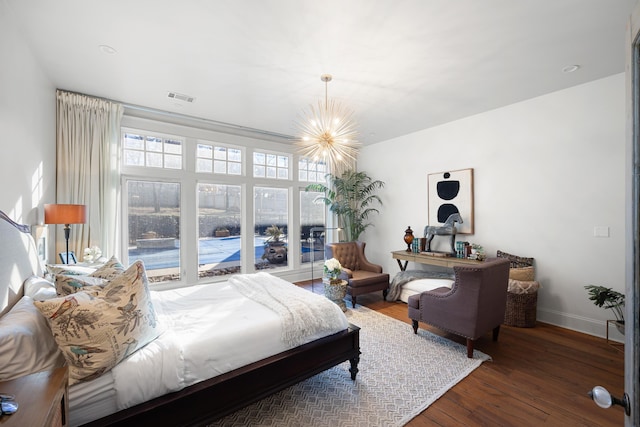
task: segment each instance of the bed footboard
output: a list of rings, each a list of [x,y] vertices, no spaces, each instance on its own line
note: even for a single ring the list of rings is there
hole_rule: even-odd
[[[184,389],[149,401],[86,424],[91,427],[117,425],[152,425],[195,426],[221,418],[239,409],[308,378],[345,361],[349,361],[351,378],[355,380],[357,374],[360,351],[359,344],[359,327],[350,324],[348,329],[251,364],[211,379],[200,382]]]

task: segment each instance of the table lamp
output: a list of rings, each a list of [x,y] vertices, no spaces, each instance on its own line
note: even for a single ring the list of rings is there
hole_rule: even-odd
[[[85,205],[73,204],[44,204],[44,220],[45,224],[64,224],[65,237],[66,243],[66,264],[69,264],[69,248],[70,224],[82,224],[86,223],[87,213],[87,209]]]

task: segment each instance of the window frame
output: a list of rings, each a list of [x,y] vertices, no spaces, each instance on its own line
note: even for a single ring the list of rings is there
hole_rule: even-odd
[[[122,121],[120,141],[122,142],[124,133],[160,135],[183,139],[183,169],[179,170],[136,166],[121,166],[121,183],[123,187],[128,179],[178,182],[181,186],[181,214],[180,227],[181,245],[196,249],[180,251],[181,280],[177,282],[162,282],[152,284],[153,289],[159,290],[208,283],[216,283],[227,280],[229,276],[198,277],[198,251],[196,247],[198,236],[197,184],[202,183],[224,185],[240,185],[242,202],[241,273],[252,273],[257,271],[253,264],[254,232],[253,197],[254,187],[272,187],[288,189],[288,233],[290,237],[288,267],[266,270],[289,281],[307,280],[311,276],[309,263],[302,263],[298,255],[301,251],[301,227],[299,191],[303,190],[310,183],[299,180],[298,164],[299,158],[290,139],[279,140],[271,135],[242,135],[227,133],[201,126],[202,122],[179,124],[166,122],[162,116],[154,120],[128,115],[126,110]],[[234,175],[196,172],[196,151],[198,143],[242,150],[242,175]],[[279,179],[253,176],[253,152],[286,156],[288,164],[288,179]],[[126,241],[128,237],[126,196],[122,190],[120,208],[123,226],[123,237],[120,251],[122,262],[128,262]],[[321,268],[317,266],[323,260],[317,260],[315,267],[316,278]],[[325,213],[326,221],[330,221],[329,214]]]

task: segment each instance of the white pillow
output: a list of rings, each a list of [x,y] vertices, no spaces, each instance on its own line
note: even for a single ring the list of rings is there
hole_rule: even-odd
[[[34,305],[32,297],[24,296],[0,320],[0,380],[6,380],[57,367],[64,365],[64,359],[54,339],[46,319]]]
[[[42,300],[57,297],[55,286],[52,282],[44,278],[36,276],[30,276],[25,280],[24,285],[24,295],[28,296],[35,300]]]

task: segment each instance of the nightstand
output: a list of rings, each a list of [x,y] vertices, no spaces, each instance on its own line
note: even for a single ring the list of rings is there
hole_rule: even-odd
[[[10,380],[0,382],[0,393],[15,395],[15,400],[19,405],[18,411],[11,415],[0,416],[0,426],[4,427],[11,426],[30,426],[63,427],[68,424],[68,371],[67,366],[48,371],[44,371]]]

